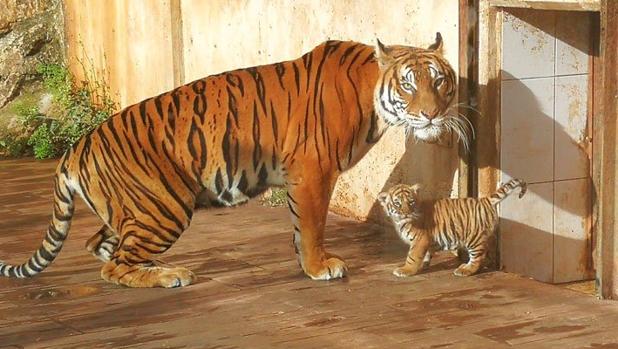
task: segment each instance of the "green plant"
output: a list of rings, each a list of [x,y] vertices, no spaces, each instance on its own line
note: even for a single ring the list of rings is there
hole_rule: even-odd
[[[47,124],[43,123],[35,130],[28,140],[27,144],[33,147],[34,154],[36,158],[41,159],[53,157],[55,155],[56,155],[54,143],[52,137],[53,134]]]
[[[287,204],[287,190],[284,188],[278,188],[274,187],[266,193],[264,195],[260,200],[261,203],[272,207],[276,207],[283,206]]]
[[[93,70],[88,71],[82,63],[85,79],[78,83],[65,66],[54,64],[40,64],[37,68],[37,72],[41,75],[46,92],[52,95],[54,111],[48,115],[43,115],[39,110],[38,103],[28,100],[21,103],[17,103],[13,109],[27,135],[25,141],[18,138],[25,138],[16,134],[0,137],[0,149],[12,156],[26,154],[33,151],[35,157],[39,159],[50,158],[59,156],[85,134],[89,132],[113,114],[116,106],[104,81],[98,80]]]
[[[0,136],[0,150],[6,154],[11,157],[16,157],[21,156],[28,153],[30,148],[27,143],[28,143],[28,137],[21,137],[17,135],[11,135],[7,136]]]

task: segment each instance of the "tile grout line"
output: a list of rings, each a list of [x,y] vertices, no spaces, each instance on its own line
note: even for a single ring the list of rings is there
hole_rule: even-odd
[[[555,257],[556,253],[555,238],[555,233],[556,195],[556,186],[555,182],[556,174],[556,141],[555,137],[556,129],[556,86],[557,80],[556,76],[557,72],[557,54],[558,56],[557,48],[558,44],[557,34],[558,20],[559,14],[554,11],[553,35],[554,45],[553,70],[553,104],[552,117],[553,121],[552,126],[553,126],[552,133],[552,174],[552,281],[555,282],[556,276],[556,272]]]
[[[520,81],[533,80],[547,78],[555,78],[560,77],[558,78],[567,77],[584,76],[589,74],[587,73],[574,73],[572,74],[556,74],[548,76],[536,76],[532,77],[516,78],[517,77],[511,78],[507,78],[500,81]]]

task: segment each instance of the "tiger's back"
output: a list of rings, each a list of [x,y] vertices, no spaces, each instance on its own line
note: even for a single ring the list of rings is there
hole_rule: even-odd
[[[331,41],[320,46],[297,60],[232,71],[197,80],[167,93],[145,100],[118,113],[75,146],[68,162],[69,169],[77,174],[84,161],[93,162],[92,155],[115,158],[127,165],[126,171],[147,182],[156,182],[152,175],[162,175],[171,181],[165,184],[170,192],[177,192],[180,200],[191,204],[197,191],[206,190],[209,198],[225,205],[233,205],[244,202],[272,185],[284,185],[287,172],[299,161],[299,155],[319,158],[318,163],[325,167],[336,167],[340,172],[352,166],[379,137],[371,100],[373,91],[362,86],[376,80],[377,68],[362,69],[358,68],[373,62],[373,48],[359,43]],[[143,165],[148,163],[159,165],[160,169]],[[92,195],[84,194],[97,197],[102,196],[100,191]],[[344,102],[354,102],[347,106]]]

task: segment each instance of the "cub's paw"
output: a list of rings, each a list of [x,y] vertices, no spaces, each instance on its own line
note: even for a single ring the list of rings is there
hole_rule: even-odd
[[[416,274],[414,270],[408,269],[410,268],[402,267],[397,267],[397,268],[393,270],[393,275],[394,275],[401,278],[410,276]]]
[[[344,261],[339,258],[335,257],[328,257],[320,263],[317,267],[311,268],[314,270],[306,270],[305,273],[314,280],[329,280],[344,277],[348,270],[346,265]]]
[[[473,267],[468,264],[461,264],[458,268],[454,270],[453,274],[457,276],[469,276],[474,274],[478,269]]]

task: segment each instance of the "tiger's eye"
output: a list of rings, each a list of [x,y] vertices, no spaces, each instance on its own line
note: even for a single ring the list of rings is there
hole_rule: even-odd
[[[408,91],[412,91],[413,87],[411,83],[405,82],[401,84],[403,85],[402,86],[404,90]]]

